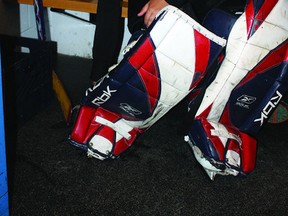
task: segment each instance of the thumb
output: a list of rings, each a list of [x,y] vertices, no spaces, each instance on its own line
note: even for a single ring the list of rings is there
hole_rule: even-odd
[[[149,7],[149,2],[145,4],[137,15],[138,16],[143,16],[147,11]]]

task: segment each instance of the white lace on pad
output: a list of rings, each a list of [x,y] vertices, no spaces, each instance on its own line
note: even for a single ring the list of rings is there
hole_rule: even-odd
[[[212,129],[211,131],[211,135],[216,136],[227,138],[236,140],[239,144],[240,146],[242,145],[242,141],[240,137],[225,130],[220,130]]]
[[[96,116],[95,120],[96,122],[109,127],[111,128],[119,134],[125,138],[129,140],[131,137],[131,135],[130,135],[127,127],[127,130],[126,130],[118,125],[108,120],[98,116]]]

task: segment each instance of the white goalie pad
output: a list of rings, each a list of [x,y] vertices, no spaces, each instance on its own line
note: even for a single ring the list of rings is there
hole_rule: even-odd
[[[70,138],[71,144],[88,149],[88,155],[100,159],[114,158],[132,145],[136,138],[150,127],[186,96],[202,80],[211,64],[217,60],[218,55],[222,50],[226,43],[226,41],[206,29],[190,17],[178,9],[172,6],[168,6],[161,11],[152,25],[141,37],[127,54],[125,58],[105,77],[94,87],[88,90],[73,131]]]
[[[256,155],[256,144],[255,137],[275,108],[287,90],[288,86],[288,73],[287,69],[288,55],[288,0],[270,1],[262,1],[261,4],[257,1],[249,0],[245,10],[234,25],[228,38],[225,57],[217,73],[216,77],[206,90],[203,99],[197,112],[191,129],[186,139],[191,146],[199,163],[201,164],[212,180],[216,174],[227,175],[249,174],[254,168]],[[219,130],[224,133],[215,133],[215,130],[219,132]]]

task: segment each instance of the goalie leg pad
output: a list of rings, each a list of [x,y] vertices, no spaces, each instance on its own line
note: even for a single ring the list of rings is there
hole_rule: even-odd
[[[238,19],[233,27],[228,39],[226,51],[226,55],[219,69],[215,79],[206,90],[204,98],[196,114],[196,118],[200,117],[226,124],[232,127],[236,127],[240,130],[255,135],[263,125],[253,121],[260,116],[262,111],[270,100],[277,96],[277,90],[282,96],[287,89],[288,77],[287,73],[288,47],[288,17],[280,14],[285,14],[288,10],[288,2],[284,0],[279,0],[270,11],[259,11],[259,14],[266,14],[265,20],[261,20],[260,26],[257,30],[253,32],[255,27],[250,27],[250,31],[247,31],[247,24],[260,23],[254,16],[255,21],[250,23],[252,18],[248,7],[243,15]],[[266,0],[262,9],[267,9],[267,5],[271,6]],[[279,98],[273,101],[276,107]],[[273,30],[273,38],[271,35]]]
[[[83,100],[83,112],[88,111],[88,122],[81,112],[70,137],[71,144],[86,145],[88,148],[88,155],[100,159],[113,158],[128,148],[138,136],[150,127],[179,102],[202,80],[210,64],[217,59],[217,55],[225,45],[226,41],[206,29],[194,20],[178,9],[172,6],[168,6],[160,14],[157,19],[126,55],[119,65],[117,66],[93,88],[87,90],[85,98]],[[95,110],[93,115],[87,106]],[[83,125],[84,129],[80,129]]]
[[[276,2],[263,1],[260,6],[254,1],[250,0],[244,12],[235,23],[228,38],[226,51],[226,55],[218,71],[216,77],[206,90],[205,94],[195,117],[196,124],[210,122],[201,126],[205,129],[200,132],[201,136],[211,137],[211,123],[221,125],[229,131],[232,128],[237,131],[236,134],[241,135],[242,144],[242,148],[248,149],[251,153],[239,154],[241,161],[252,160],[250,164],[254,164],[254,161],[256,152],[252,138],[245,134],[255,137],[281,100],[282,96],[287,91],[288,83],[288,72],[287,68],[288,54],[288,17],[284,15],[288,13],[288,1],[284,0],[274,1]],[[193,149],[199,148],[203,154],[210,158],[209,163],[214,166],[213,160],[223,159],[223,157],[217,159],[218,154],[214,155],[208,152],[204,149],[209,149],[218,143],[217,139],[222,139],[220,135],[216,135],[211,141],[202,143],[197,137],[198,133],[193,126],[187,138],[189,142],[193,144]],[[246,173],[252,170],[243,168],[238,171]],[[228,169],[232,166],[229,164],[224,164]],[[215,152],[219,150],[221,145],[217,146]],[[221,148],[226,147],[227,143],[225,142]],[[247,159],[241,158],[248,154]],[[226,170],[223,167],[219,170]]]

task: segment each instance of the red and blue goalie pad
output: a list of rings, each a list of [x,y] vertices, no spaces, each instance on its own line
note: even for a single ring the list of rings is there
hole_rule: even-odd
[[[163,9],[149,29],[142,35],[120,63],[98,82],[94,87],[87,89],[77,119],[70,137],[71,144],[87,150],[88,156],[100,159],[114,158],[130,147],[138,136],[144,132],[186,96],[190,91],[196,87],[207,74],[208,69],[213,62],[218,62],[218,57],[227,42],[202,26],[190,17],[175,7],[169,6]]]
[[[226,50],[225,57],[217,73],[216,77],[206,90],[203,99],[197,112],[192,126],[186,139],[190,144],[197,159],[204,168],[212,180],[216,174],[229,175],[237,175],[250,173],[254,169],[256,160],[257,143],[256,138],[259,131],[267,121],[287,91],[288,85],[288,18],[286,14],[288,13],[288,1],[284,0],[258,1],[249,0],[243,14],[239,18],[234,25],[229,35]]]

